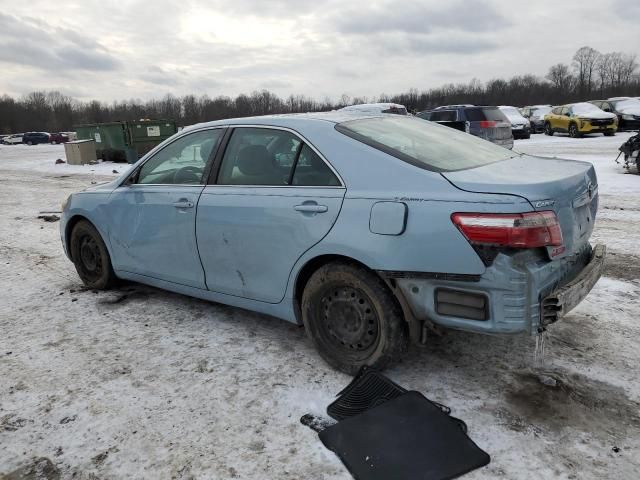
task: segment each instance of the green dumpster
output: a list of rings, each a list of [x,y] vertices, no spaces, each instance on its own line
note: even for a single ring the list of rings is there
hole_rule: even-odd
[[[74,127],[78,136],[78,140],[94,140],[96,144],[96,151],[98,158],[105,160],[134,162],[157,145],[177,132],[176,123],[172,120],[141,120],[137,121],[123,121],[82,125]]]

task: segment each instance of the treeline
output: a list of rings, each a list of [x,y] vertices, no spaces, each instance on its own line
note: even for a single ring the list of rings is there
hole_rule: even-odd
[[[327,98],[322,101],[298,94],[282,98],[266,90],[240,95],[234,98],[223,96],[216,97],[187,95],[180,98],[170,94],[161,99],[119,101],[108,103],[97,101],[82,102],[57,92],[33,92],[19,99],[4,95],[0,97],[0,133],[9,133],[31,131],[66,131],[78,124],[147,118],[172,118],[182,125],[227,118],[269,114],[326,111],[353,104],[377,101],[401,103],[415,112],[445,104],[527,105],[536,104],[558,104],[616,96],[640,96],[640,77],[636,55],[617,52],[603,54],[587,46],[579,49],[573,57],[571,65],[562,63],[552,66],[544,78],[533,75],[516,76],[507,80],[495,79],[484,83],[475,79],[465,84],[448,84],[441,87],[422,91],[412,88],[409,92],[393,95],[381,95],[375,98],[343,96],[336,101]]]

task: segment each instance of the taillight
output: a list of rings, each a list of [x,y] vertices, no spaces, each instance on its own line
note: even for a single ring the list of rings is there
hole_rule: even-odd
[[[488,121],[484,120],[486,121],[481,121],[479,122],[480,128],[492,128],[496,126],[496,121]]]
[[[552,211],[543,211],[515,214],[454,213],[451,217],[453,222],[471,244],[475,244],[517,248],[532,248],[548,246],[560,246],[563,242],[562,232],[556,214]]]

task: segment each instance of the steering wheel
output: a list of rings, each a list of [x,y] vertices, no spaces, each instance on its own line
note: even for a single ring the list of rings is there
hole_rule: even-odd
[[[173,183],[178,184],[198,184],[201,182],[202,174],[202,168],[194,166],[186,166],[175,171],[173,178]]]

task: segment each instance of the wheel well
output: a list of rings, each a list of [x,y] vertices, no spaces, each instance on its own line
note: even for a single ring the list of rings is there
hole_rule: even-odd
[[[76,215],[69,219],[66,226],[65,235],[65,243],[67,247],[71,260],[73,261],[70,241],[71,239],[71,234],[75,226],[79,221],[83,220],[88,222],[92,224],[89,219],[81,215]]]
[[[328,263],[335,261],[342,261],[348,263],[354,264],[373,272],[377,275],[377,273],[365,264],[350,257],[340,255],[330,254],[328,255],[322,255],[314,258],[302,267],[297,276],[294,289],[294,309],[296,318],[299,324],[302,325],[301,302],[303,292],[308,281],[315,271]],[[392,294],[402,306],[402,302],[397,297],[397,295],[393,288],[389,288]]]

